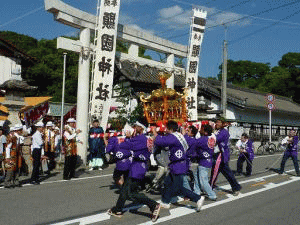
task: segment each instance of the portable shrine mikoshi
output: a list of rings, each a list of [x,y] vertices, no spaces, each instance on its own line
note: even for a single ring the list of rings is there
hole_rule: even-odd
[[[163,72],[159,72],[159,77],[162,87],[158,89],[152,91],[150,95],[146,97],[144,93],[140,93],[140,100],[143,102],[144,114],[149,124],[156,124],[161,123],[166,124],[168,120],[173,120],[177,122],[182,123],[187,121],[187,110],[186,101],[187,91],[188,90],[184,89],[183,93],[176,92],[174,89],[168,88],[166,86],[166,79],[170,78],[171,74]]]

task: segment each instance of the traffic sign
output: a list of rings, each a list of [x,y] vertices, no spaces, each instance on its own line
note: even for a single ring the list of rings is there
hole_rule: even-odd
[[[275,96],[271,94],[268,94],[266,97],[268,102],[272,103],[273,102],[275,101]]]
[[[268,109],[271,110],[271,111],[275,109],[275,105],[272,103],[268,103],[267,106]]]

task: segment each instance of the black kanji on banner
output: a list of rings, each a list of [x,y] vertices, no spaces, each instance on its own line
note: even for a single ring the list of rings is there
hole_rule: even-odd
[[[188,109],[196,109],[196,106],[194,105],[196,102],[194,99],[194,97],[188,97],[187,99],[187,103]]]
[[[193,45],[192,51],[191,55],[193,56],[191,57],[198,57],[200,52],[200,45]]]
[[[197,61],[190,61],[189,69],[189,73],[196,73],[197,69]]]
[[[109,51],[109,52],[113,51],[114,39],[114,35],[111,35],[103,34],[101,38],[102,42],[102,43],[101,49],[104,51]]]
[[[195,34],[194,37],[194,39],[200,41],[201,39],[201,34]]]
[[[110,6],[111,1],[109,0],[104,0],[104,6]]]
[[[107,90],[109,86],[110,85],[105,85],[103,89],[103,83],[99,83],[99,87],[95,89],[99,92],[99,95],[95,97],[95,99],[99,99],[105,101],[109,98],[109,91]]]
[[[112,13],[104,12],[103,20],[103,24],[102,29],[104,28],[113,29],[115,28],[115,21],[116,13]]]
[[[114,7],[118,5],[118,0],[104,0],[104,6],[114,6]]]
[[[112,59],[107,59],[107,63],[105,57],[102,57],[102,61],[100,61],[98,65],[99,67],[99,71],[103,72],[102,73],[102,77],[103,77],[105,72],[107,72],[108,75],[109,73],[109,72],[113,71],[111,70],[112,64],[110,64],[111,60]]]
[[[111,0],[111,5],[115,7],[116,6],[118,5],[118,0]]]
[[[193,91],[194,87],[195,89],[196,83],[194,79],[194,77],[190,78],[188,78],[188,80],[187,85],[188,83],[187,87],[191,88]]]

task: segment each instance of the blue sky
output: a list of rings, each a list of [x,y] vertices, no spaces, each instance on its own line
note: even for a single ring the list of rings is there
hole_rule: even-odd
[[[188,35],[192,7],[198,7],[208,11],[207,29],[205,33],[202,45],[199,73],[199,76],[206,77],[215,77],[219,71],[218,67],[222,62],[222,46],[224,38],[224,27],[219,24],[228,22],[227,25],[228,54],[230,59],[235,60],[248,60],[256,62],[270,63],[272,67],[277,65],[283,54],[290,52],[300,52],[300,0],[201,0],[121,0],[120,23],[125,25],[129,25],[142,30],[181,44],[188,45],[189,33]],[[0,30],[8,30],[31,36],[38,39],[52,39],[64,35],[72,35],[76,34],[77,30],[54,21],[53,16],[44,10],[44,0],[10,0],[1,2],[0,19]],[[63,0],[64,2],[88,12],[96,14],[96,10],[97,0]],[[241,19],[235,23],[230,21]]]

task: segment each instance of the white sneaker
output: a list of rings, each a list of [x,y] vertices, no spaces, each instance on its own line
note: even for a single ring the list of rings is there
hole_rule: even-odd
[[[169,203],[165,203],[161,202],[160,204],[162,208],[169,209],[171,204]]]
[[[98,169],[99,171],[103,170],[100,166]]]
[[[201,196],[201,197],[197,202],[197,207],[196,211],[199,212],[200,212],[201,209],[204,203],[205,197],[206,196]]]
[[[94,168],[89,168],[89,171],[92,171],[93,169]]]

